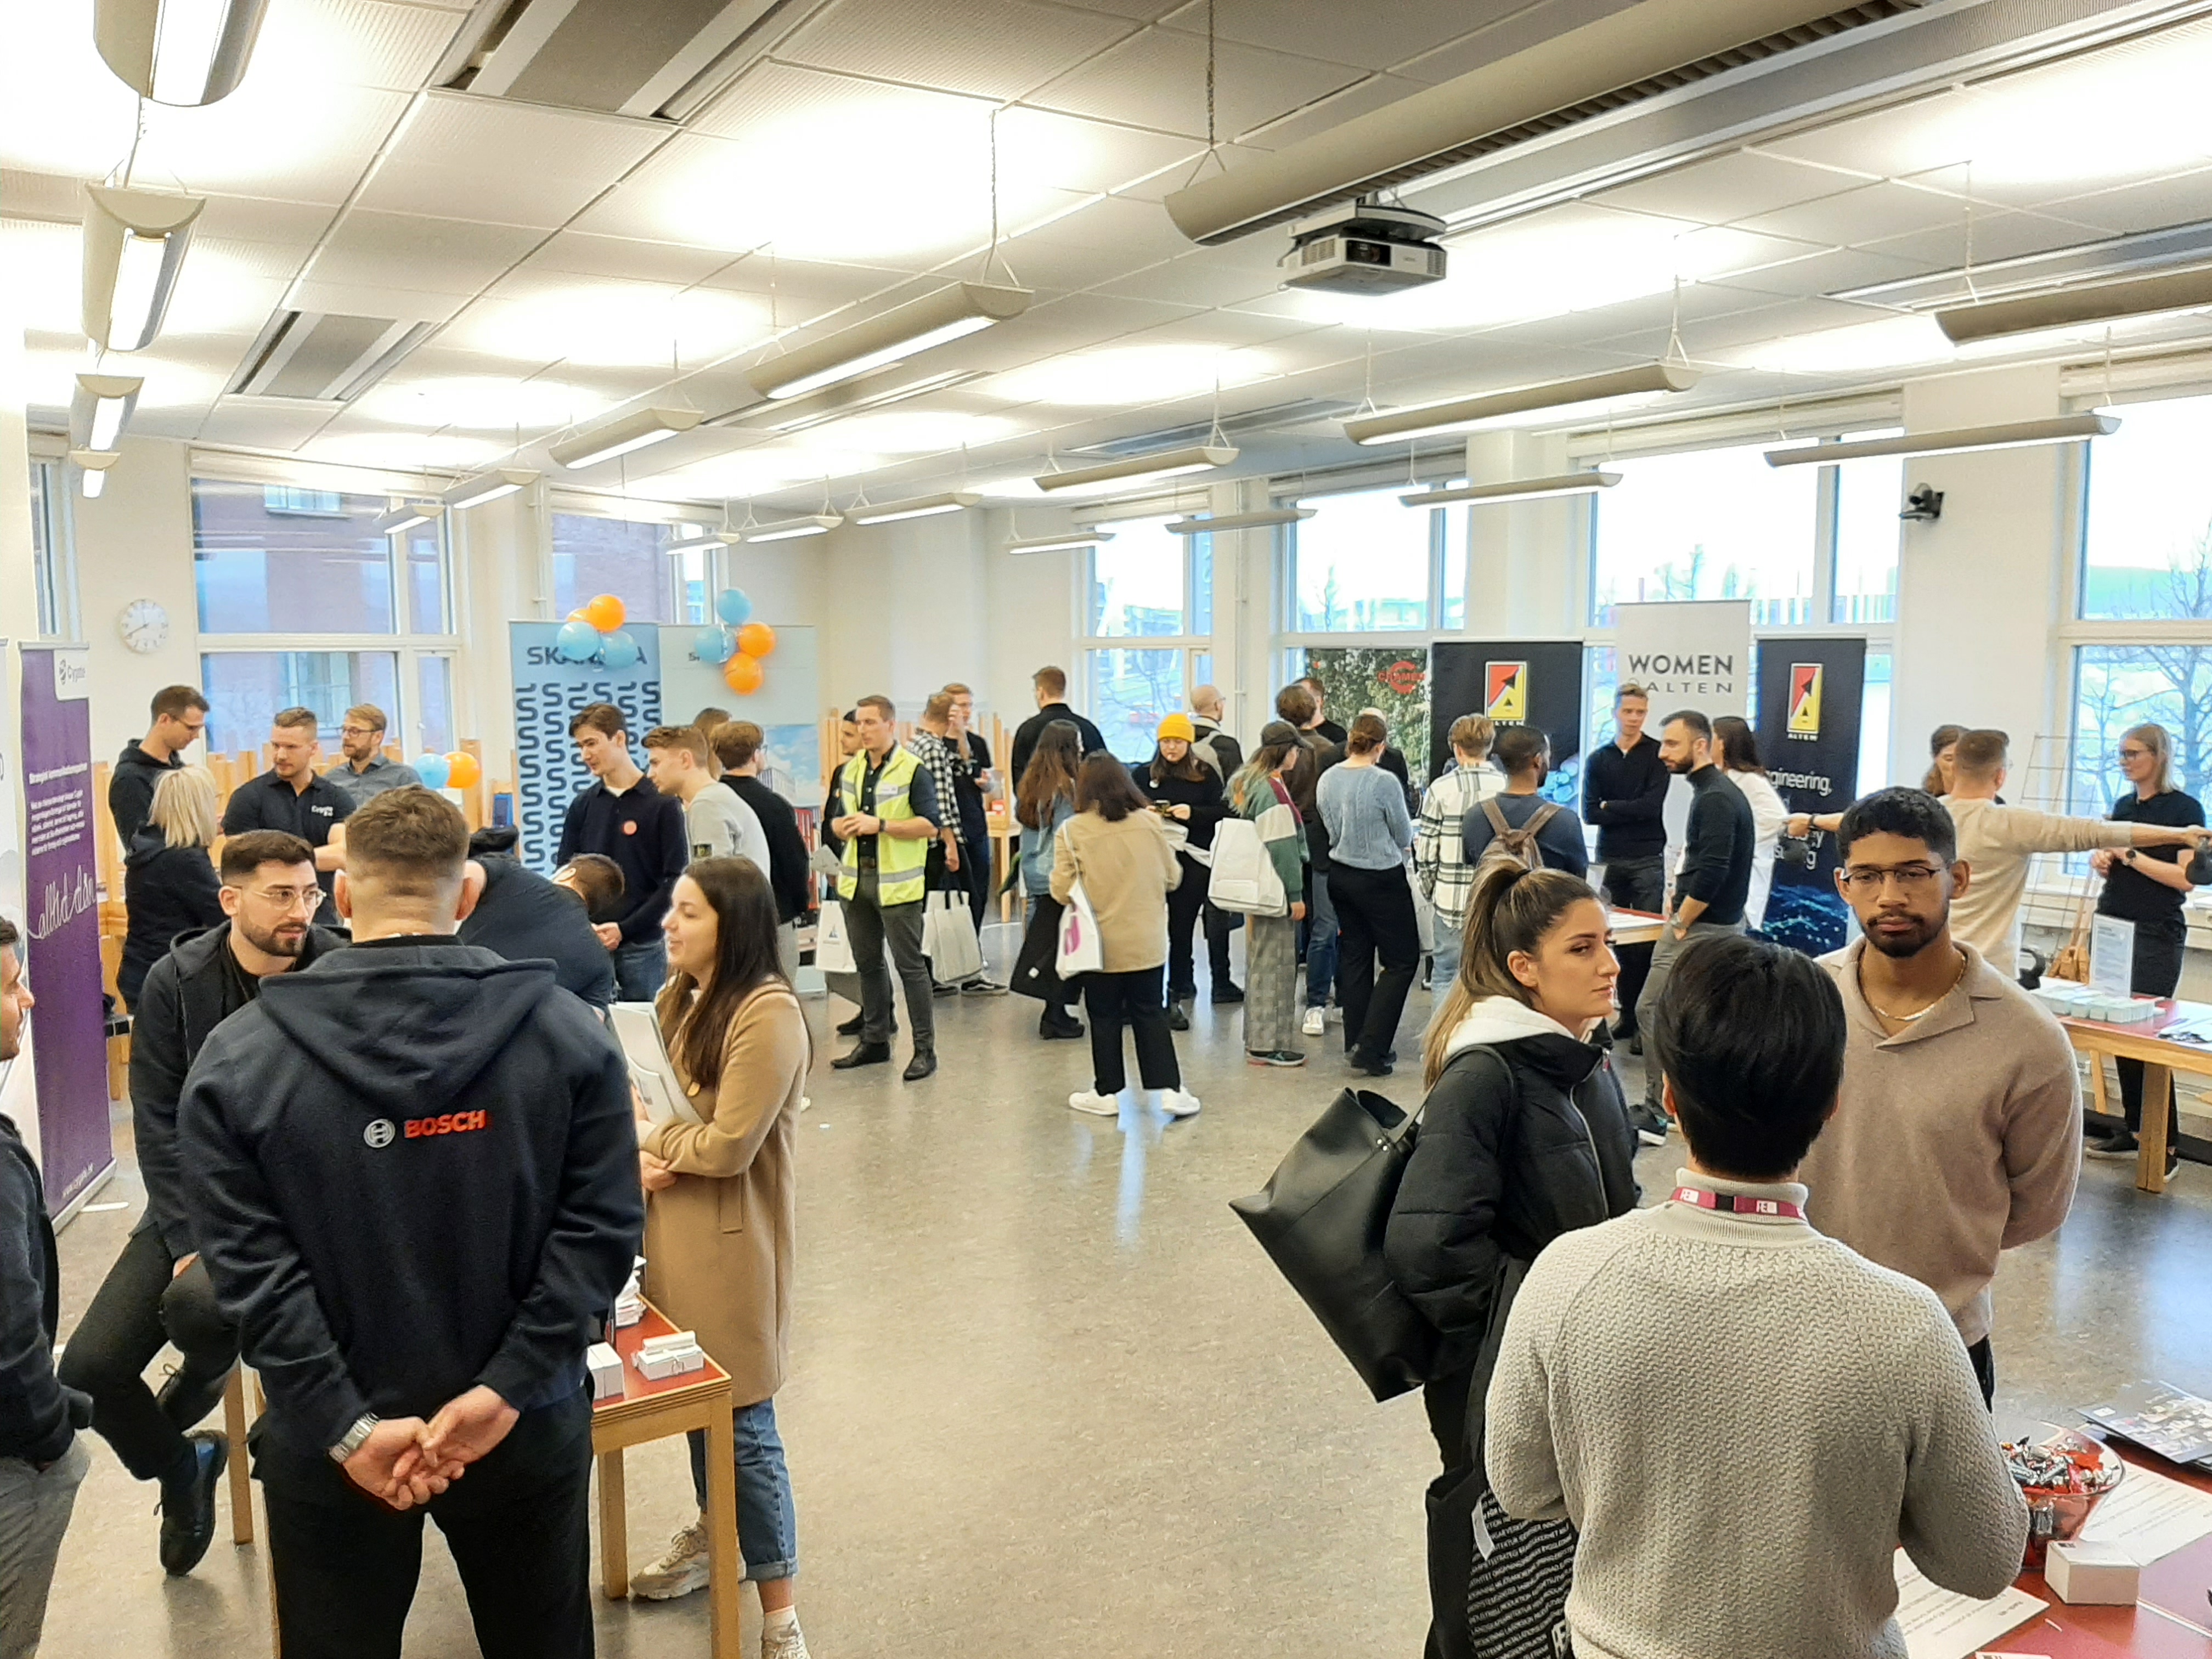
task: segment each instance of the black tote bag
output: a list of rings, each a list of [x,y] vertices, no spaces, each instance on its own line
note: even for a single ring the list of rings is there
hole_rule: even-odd
[[[1389,1277],[1382,1260],[1384,1233],[1407,1160],[1416,1142],[1418,1119],[1376,1093],[1346,1089],[1293,1146],[1261,1192],[1231,1204],[1379,1401],[1419,1386],[1431,1374],[1438,1344],[1438,1334]]]
[[[1057,970],[1059,925],[1065,908],[1047,894],[1029,898],[1029,915],[1023,939],[1007,987],[1013,994],[1052,1001],[1062,983]]]

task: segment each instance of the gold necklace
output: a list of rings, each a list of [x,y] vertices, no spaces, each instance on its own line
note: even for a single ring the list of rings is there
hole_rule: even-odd
[[[1863,966],[1859,975],[1859,988],[1869,1006],[1882,1018],[1901,1024],[1909,1024],[1923,1018],[1945,1000],[1963,980],[1967,966],[1967,959],[1963,951],[1960,951],[1958,969],[1949,986],[1935,999],[1916,1012],[1906,1014],[1894,1013],[1875,1004],[1864,989]]]

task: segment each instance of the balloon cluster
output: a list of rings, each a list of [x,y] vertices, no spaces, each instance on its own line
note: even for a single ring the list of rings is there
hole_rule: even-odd
[[[629,668],[643,659],[643,651],[623,626],[627,611],[620,598],[603,592],[571,613],[556,635],[555,653],[561,660],[573,664],[597,663],[611,672]]]
[[[415,758],[411,764],[424,786],[433,790],[470,788],[478,781],[482,776],[480,763],[476,756],[463,750],[444,754],[428,750]]]
[[[731,587],[718,595],[715,605],[719,623],[701,629],[695,637],[692,655],[702,662],[722,666],[725,683],[738,696],[749,696],[759,690],[764,682],[763,659],[774,652],[777,640],[772,626],[752,619],[752,602],[742,590]]]

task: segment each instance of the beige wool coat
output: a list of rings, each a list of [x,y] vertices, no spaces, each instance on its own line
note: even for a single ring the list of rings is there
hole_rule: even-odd
[[[1109,822],[1097,811],[1085,811],[1069,817],[1057,831],[1050,890],[1054,899],[1065,904],[1079,879],[1096,915],[1103,972],[1120,973],[1159,967],[1168,960],[1167,894],[1182,879],[1182,866],[1158,815],[1151,811],[1133,811],[1119,822]]]
[[[720,1085],[694,1085],[680,1058],[681,1006],[664,993],[659,1016],[678,1079],[702,1122],[671,1121],[654,1127],[641,1145],[677,1172],[674,1185],[647,1194],[646,1295],[679,1328],[695,1331],[702,1348],[732,1379],[732,1405],[754,1404],[775,1395],[786,1376],[795,1243],[795,1150],[798,1117],[811,1051],[799,1000],[787,986],[770,982],[743,1002],[727,1030]]]

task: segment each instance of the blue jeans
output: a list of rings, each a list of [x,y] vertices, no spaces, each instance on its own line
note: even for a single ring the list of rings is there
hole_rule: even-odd
[[[738,1531],[745,1577],[758,1583],[795,1577],[798,1568],[794,1511],[785,1455],[770,1399],[733,1409]],[[693,1430],[687,1435],[696,1498],[702,1513],[707,1506],[706,1434]]]
[[[647,1003],[654,1000],[667,978],[667,960],[665,937],[657,934],[648,941],[626,942],[612,952],[620,1000]]]
[[[1458,977],[1464,942],[1464,928],[1449,921],[1439,913],[1433,917],[1434,942],[1431,987],[1439,1009]]]
[[[1316,872],[1312,881],[1308,909],[1305,954],[1308,985],[1307,1006],[1322,1007],[1329,1001],[1337,977],[1339,926],[1325,872]]]

